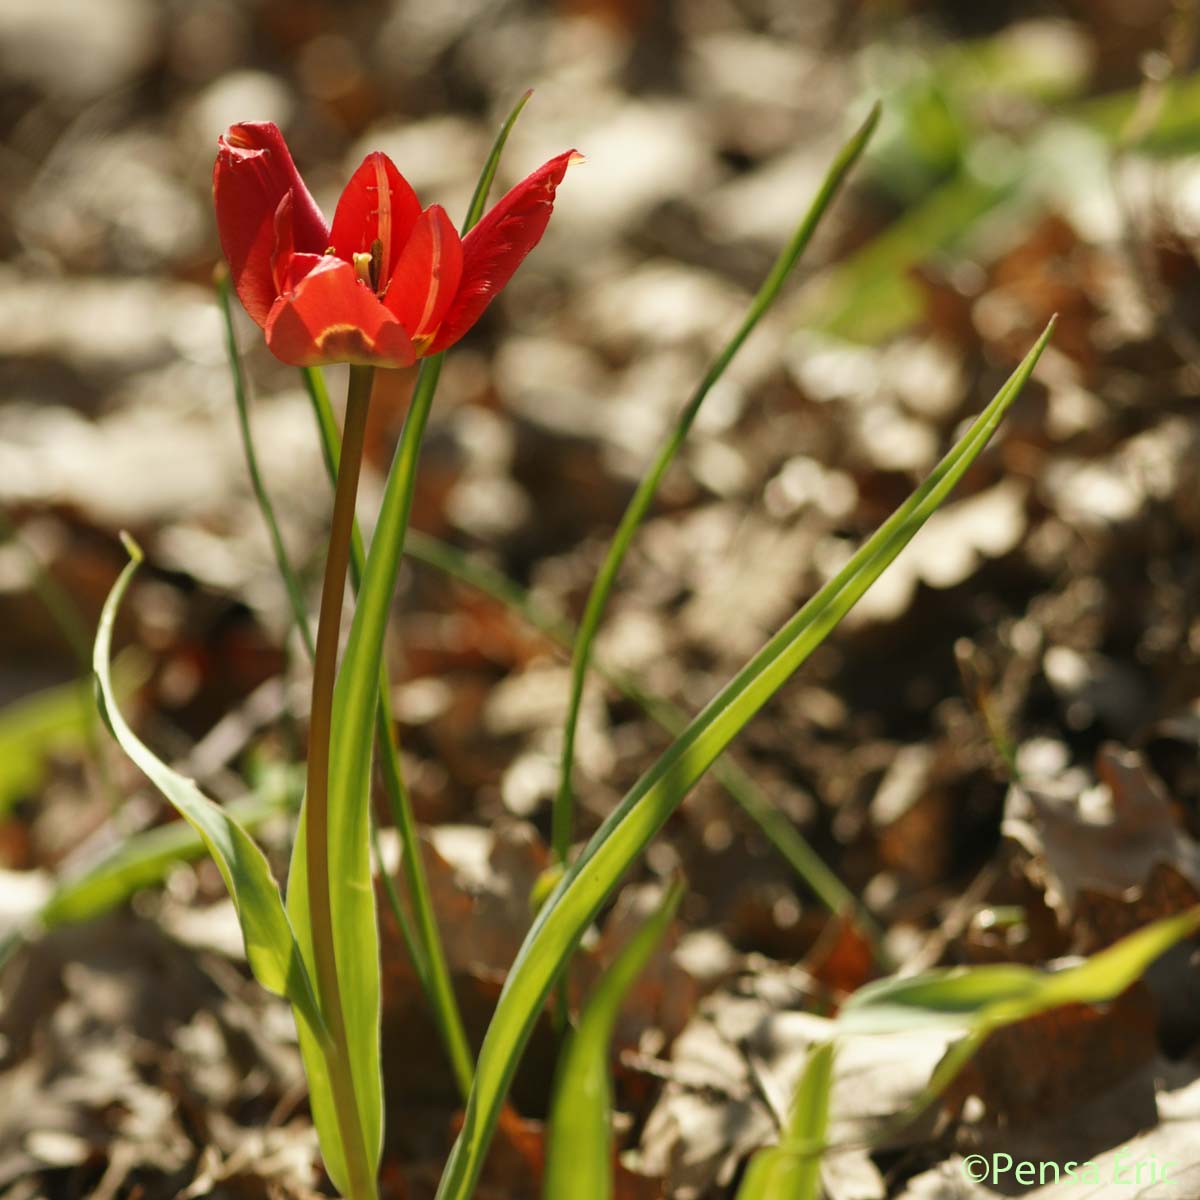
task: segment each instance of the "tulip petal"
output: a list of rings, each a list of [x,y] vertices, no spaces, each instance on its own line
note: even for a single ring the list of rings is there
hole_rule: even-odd
[[[459,339],[479,318],[495,296],[502,290],[524,258],[541,238],[551,215],[556,190],[569,165],[582,159],[574,150],[562,154],[544,164],[508,192],[463,239],[463,271],[458,293],[446,314],[429,351],[435,354]]]
[[[377,238],[381,243],[380,280],[389,278],[421,212],[420,203],[414,191],[389,158],[381,152],[373,152],[367,156],[351,178],[338,201],[329,242],[339,258],[351,263],[355,254],[370,252]]]
[[[322,255],[313,253],[300,253],[296,251],[294,225],[294,204],[293,193],[289,191],[281,200],[274,219],[275,242],[271,260],[272,279],[276,297],[294,291],[300,281],[322,261]]]
[[[233,125],[219,140],[213,179],[214,204],[222,249],[230,266],[233,285],[248,313],[260,326],[264,324],[276,295],[271,262],[275,244],[274,218],[284,196],[292,194],[294,248],[300,252],[321,254],[329,244],[329,227],[298,172],[279,128],[268,121]]]
[[[359,282],[351,265],[331,255],[324,257],[299,283],[293,292],[278,297],[264,326],[268,347],[281,360],[295,366],[311,366],[340,362],[390,367],[411,366],[416,354],[406,331],[369,288]]]
[[[463,268],[463,248],[457,231],[442,207],[434,204],[420,216],[388,282],[384,303],[417,342],[434,333],[458,292]]]

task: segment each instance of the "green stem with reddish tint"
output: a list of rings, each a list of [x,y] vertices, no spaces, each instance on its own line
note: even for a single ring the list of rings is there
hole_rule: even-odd
[[[319,1002],[333,1045],[327,1060],[353,1200],[375,1196],[375,1186],[353,1082],[333,937],[328,850],[328,789],[333,700],[343,602],[354,526],[355,503],[363,452],[366,418],[374,369],[353,365],[350,370],[342,453],[323,580],[314,662],[305,812],[306,861],[313,954]]]
[[[381,660],[379,692],[376,714],[376,736],[385,791],[393,823],[399,834],[403,866],[416,925],[409,921],[377,846],[376,853],[389,904],[397,920],[416,973],[441,1034],[463,1100],[469,1094],[473,1072],[473,1060],[437,925],[431,894],[421,854],[416,822],[403,774],[390,697],[390,683],[386,663]],[[317,422],[325,464],[331,480],[336,485],[342,446],[320,368],[305,368],[302,373]],[[358,528],[353,529],[349,567],[352,592],[359,594],[366,560]]]

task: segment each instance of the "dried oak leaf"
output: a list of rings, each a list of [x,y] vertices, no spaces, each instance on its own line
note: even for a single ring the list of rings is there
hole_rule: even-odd
[[[1097,782],[1090,787],[1078,771],[1034,783],[1014,785],[1008,797],[1002,831],[1029,854],[1026,871],[1064,927],[1074,928],[1083,951],[1099,948],[1154,919],[1176,913],[1200,901],[1200,846],[1179,826],[1164,787],[1137,752],[1107,743],[1096,755]]]

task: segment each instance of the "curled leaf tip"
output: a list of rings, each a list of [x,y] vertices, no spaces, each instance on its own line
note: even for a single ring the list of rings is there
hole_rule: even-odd
[[[141,564],[144,560],[144,552],[138,543],[128,531],[122,530],[119,534],[120,539],[131,561],[136,564]]]

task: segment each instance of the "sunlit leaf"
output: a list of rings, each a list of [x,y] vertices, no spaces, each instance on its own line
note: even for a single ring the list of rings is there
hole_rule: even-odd
[[[752,1158],[736,1200],[820,1200],[820,1160],[828,1124],[835,1049],[835,1042],[818,1043],[811,1051],[793,1102],[788,1128],[780,1145],[759,1152]]]
[[[96,636],[93,664],[101,713],[120,746],[200,836],[219,869],[235,907],[244,937],[247,959],[257,979],[271,992],[288,998],[313,1031],[324,1034],[312,984],[302,961],[276,884],[262,850],[230,813],[206,797],[193,781],[179,774],[157,757],[128,726],[118,707],[110,666],[112,632],[118,609],[141,560],[141,551],[127,539],[132,558],[119,577],[105,603]]]
[[[715,697],[638,782],[592,838],[537,917],[508,976],[479,1057],[476,1078],[461,1130],[438,1193],[438,1200],[469,1200],[502,1104],[524,1045],[556,978],[603,903],[694,784],[751,719],[833,629],[938,508],[980,452],[1029,377],[1054,328],[1052,321],[1029,354],[977,420],[924,482],[851,559],[844,569],[818,592]]]
[[[560,1057],[547,1135],[548,1145],[544,1193],[546,1200],[610,1200],[613,1194],[612,1093],[609,1058],[612,1033],[623,1001],[643,970],[678,909],[685,888],[681,882],[673,885],[653,913],[628,941],[590,995],[577,1026],[568,1039]]]

